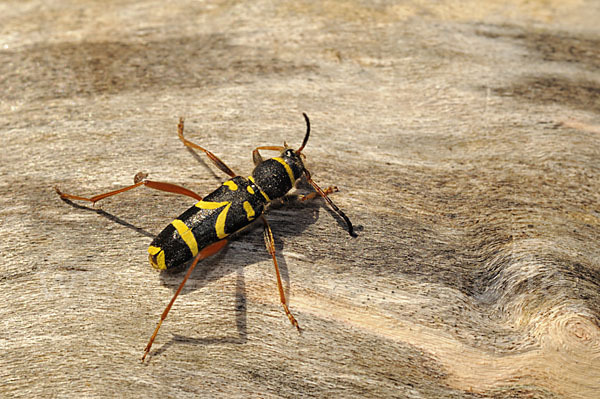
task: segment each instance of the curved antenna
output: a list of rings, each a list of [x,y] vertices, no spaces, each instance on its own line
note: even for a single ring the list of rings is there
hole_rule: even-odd
[[[296,154],[300,155],[302,150],[303,150],[309,138],[310,132],[310,122],[308,116],[307,117],[306,113],[302,113],[306,122],[307,128],[307,130],[301,146],[296,152]]]
[[[358,237],[354,230],[353,226],[350,220],[343,211],[338,208],[327,195],[312,179],[310,174],[307,169],[304,169],[305,176],[309,184],[311,184],[316,191],[322,197],[323,197],[333,210],[343,219],[346,224],[348,229],[348,233],[353,237]]]

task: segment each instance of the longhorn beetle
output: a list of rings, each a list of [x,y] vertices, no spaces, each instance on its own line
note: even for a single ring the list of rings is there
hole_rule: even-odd
[[[303,164],[303,150],[309,138],[310,132],[310,122],[307,114],[303,113],[307,128],[302,144],[297,151],[286,146],[261,146],[254,149],[252,153],[255,168],[248,178],[240,177],[215,155],[202,147],[189,141],[183,136],[184,126],[183,117],[178,122],[178,137],[187,147],[203,151],[218,168],[230,177],[218,188],[204,198],[186,188],[169,183],[146,180],[146,174],[138,173],[134,178],[134,184],[126,187],[89,198],[63,193],[56,186],[55,189],[62,199],[87,201],[95,203],[100,200],[144,185],[153,189],[189,196],[199,201],[183,213],[154,238],[148,249],[150,262],[153,267],[162,270],[175,268],[194,258],[183,280],[164,311],[144,351],[142,363],[149,352],[161,325],[166,318],[173,304],[196,265],[200,260],[216,253],[226,245],[228,236],[245,228],[259,217],[264,227],[263,233],[266,247],[273,260],[281,304],[291,324],[300,330],[298,323],[288,308],[277,262],[273,234],[264,214],[265,210],[272,201],[283,198],[295,185],[296,181],[304,176],[316,191],[300,198],[301,202],[320,195],[344,221],[351,236],[356,237],[351,221],[331,200],[327,195],[336,190],[334,186],[323,190],[313,181],[309,172]],[[264,160],[260,154],[259,150],[271,150],[280,152],[279,156]]]

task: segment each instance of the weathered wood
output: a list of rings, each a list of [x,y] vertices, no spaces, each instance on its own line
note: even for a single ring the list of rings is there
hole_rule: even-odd
[[[29,397],[214,397],[597,397],[600,387],[600,80],[599,4],[592,2],[402,2],[176,2],[142,2],[6,2],[0,5],[0,202],[0,327],[0,396]],[[185,116],[188,137],[217,153],[235,172],[250,173],[252,148],[258,145],[300,144],[305,131],[301,111],[310,115],[314,132],[304,152],[316,182],[341,188],[332,197],[360,229],[354,240],[321,201],[277,207],[269,213],[291,309],[305,331],[301,334],[291,327],[278,302],[273,267],[258,229],[242,235],[220,254],[198,266],[162,328],[146,365],[139,362],[145,344],[183,274],[158,274],[149,267],[145,253],[152,236],[190,204],[189,200],[140,188],[91,207],[59,201],[52,186],[73,194],[92,195],[130,184],[137,171],[149,172],[152,179],[182,184],[198,193],[209,193],[224,177],[203,158],[185,149],[175,136],[178,117]]]

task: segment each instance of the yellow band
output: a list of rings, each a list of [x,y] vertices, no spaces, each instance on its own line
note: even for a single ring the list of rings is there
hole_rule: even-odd
[[[248,221],[249,221],[253,220],[255,216],[255,212],[251,205],[248,201],[244,201],[243,203],[243,207],[247,215],[247,217]]]
[[[221,211],[217,218],[215,227],[217,236],[220,240],[221,239],[225,238],[228,234],[225,233],[225,224],[227,216],[227,214],[231,206],[231,202],[227,202],[227,206]]]
[[[230,190],[235,191],[239,188],[238,187],[236,183],[230,180],[227,181],[222,184],[230,188]]]
[[[154,267],[162,270],[166,269],[165,257],[165,253],[164,252],[161,248],[152,246],[149,246],[148,250],[150,263]],[[157,255],[159,255],[155,258],[153,257]]]
[[[188,246],[192,254],[192,256],[196,256],[198,252],[198,247],[197,242],[191,230],[180,220],[176,219],[171,223],[176,229],[184,241]]]
[[[254,178],[251,176],[249,176],[248,179],[259,188],[260,192],[266,200],[268,202],[272,201],[271,200],[265,192],[256,185]]]
[[[280,157],[271,158],[283,165],[290,179],[291,185],[293,186],[295,182],[295,178],[292,170],[290,166]]]
[[[230,203],[226,201],[224,202],[217,202],[203,201],[199,201],[199,202],[195,204],[195,206],[201,209],[213,210],[216,209],[220,208]]]

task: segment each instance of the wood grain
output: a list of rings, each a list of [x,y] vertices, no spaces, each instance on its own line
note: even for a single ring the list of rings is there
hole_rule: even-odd
[[[179,2],[168,6],[159,1],[63,2],[3,2],[0,6],[0,254],[0,397],[258,397],[595,398],[600,388],[600,79],[599,5],[593,1],[435,2]],[[201,156],[185,149],[175,136],[178,117],[185,116],[187,137],[211,150],[242,176],[251,172],[251,150],[258,145],[299,145],[305,132],[301,111],[310,115],[314,131],[304,152],[313,177],[321,186],[337,185],[340,191],[331,196],[359,228],[354,239],[322,201],[274,207],[268,212],[291,309],[305,332],[292,329],[279,304],[273,268],[258,228],[241,235],[221,253],[198,266],[162,328],[146,365],[139,362],[144,346],[183,274],[158,274],[147,264],[146,249],[153,236],[191,204],[189,200],[141,188],[91,206],[60,201],[53,187],[78,195],[93,195],[127,185],[138,171],[149,172],[151,179],[181,184],[201,194],[210,192],[225,178]]]

